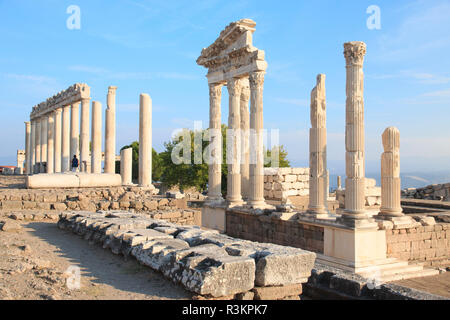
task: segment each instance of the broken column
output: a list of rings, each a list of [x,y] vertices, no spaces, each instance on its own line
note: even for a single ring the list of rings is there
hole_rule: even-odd
[[[116,137],[115,126],[116,92],[117,87],[113,86],[109,86],[108,90],[107,99],[107,107],[105,113],[105,152],[104,173],[115,173],[115,143]]]
[[[345,209],[342,213],[342,219],[344,223],[354,227],[362,226],[367,223],[367,214],[365,208],[365,167],[364,124],[363,77],[363,66],[364,56],[366,52],[366,46],[364,42],[355,41],[344,44],[344,54],[346,61],[346,156],[346,168]]]
[[[43,116],[41,122],[41,150],[40,148],[41,154],[40,173],[46,173],[47,152],[47,136],[48,118],[47,116]]]
[[[326,190],[328,185],[326,150],[327,145],[326,130],[326,106],[325,77],[324,73],[317,76],[317,82],[316,86],[311,93],[311,106],[310,115],[312,128],[310,128],[310,170],[309,193],[309,202],[308,213],[313,215],[318,218],[328,216],[327,203],[327,194]]]
[[[26,160],[25,174],[31,174],[30,168],[31,160],[31,135],[31,125],[29,121],[26,121],[25,124],[25,153],[26,157],[25,162]]]
[[[74,155],[79,159],[79,136],[80,132],[79,119],[79,107],[80,103],[76,102],[71,105],[71,111],[70,132],[70,161],[72,160]]]
[[[36,125],[35,134],[36,132],[35,139],[35,160],[34,173],[40,173],[41,153],[41,119],[39,118],[37,119],[36,120]]]
[[[48,140],[47,149],[47,173],[54,173],[54,120],[53,115],[50,114],[48,118],[47,135]]]
[[[81,113],[80,136],[80,166],[81,172],[87,172],[87,164],[89,160],[89,142],[90,144],[89,137],[89,108],[90,98],[83,98],[81,101]]]
[[[241,177],[241,193],[244,200],[248,200],[249,190],[249,162],[250,158],[249,149],[249,140],[250,124],[249,105],[250,91],[248,79],[247,78],[243,80],[244,82],[242,87],[240,103],[240,115],[241,143],[241,161],[240,165]]]
[[[60,107],[53,112],[54,122],[54,172],[56,173],[60,173],[61,171],[61,142],[62,136],[61,138],[62,133],[61,128],[61,115],[62,111]]]
[[[148,187],[152,186],[152,110],[151,99],[148,94],[141,94],[140,97],[139,140],[139,185],[143,187]]]
[[[222,202],[223,200],[221,190],[221,176],[222,154],[222,143],[221,120],[221,93],[223,84],[219,83],[209,83],[209,90],[210,106],[209,117],[210,121],[209,125],[210,145],[209,143],[210,155],[208,171],[208,195],[207,202]]]
[[[131,185],[132,183],[132,148],[121,149],[120,171],[122,179],[122,185]]]
[[[405,215],[402,213],[401,202],[400,159],[399,149],[400,145],[400,134],[398,129],[394,127],[389,127],[382,133],[382,140],[384,151],[381,157],[381,206],[379,215],[386,217],[400,217]]]
[[[92,140],[91,163],[91,173],[101,173],[101,163],[102,159],[101,148],[102,141],[101,140],[102,133],[101,127],[102,129],[101,103],[97,101],[92,101],[92,129],[91,136]]]
[[[337,190],[341,190],[342,189],[341,176],[337,176]]]
[[[62,112],[62,125],[61,130],[62,130],[61,153],[61,171],[64,172],[70,171],[70,105],[68,105],[63,107]]]
[[[266,206],[264,198],[264,173],[263,169],[264,165],[263,142],[263,99],[264,71],[259,71],[257,72],[252,72],[249,77],[250,85],[251,102],[250,113],[250,170],[249,197],[247,203],[250,207],[257,208]]]
[[[229,206],[234,206],[242,203],[241,188],[240,161],[241,146],[240,127],[240,102],[242,86],[242,80],[237,78],[233,78],[227,81],[227,87],[229,95],[229,113],[227,137],[227,163],[228,167],[227,186],[227,199]]]

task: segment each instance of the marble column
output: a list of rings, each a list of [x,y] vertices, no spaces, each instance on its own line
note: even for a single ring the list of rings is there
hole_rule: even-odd
[[[25,161],[26,161],[25,174],[29,175],[31,172],[30,173],[31,153],[31,136],[30,138],[31,132],[31,125],[29,121],[26,121],[25,124],[25,156],[26,154]]]
[[[249,197],[247,204],[251,207],[257,208],[266,206],[264,198],[264,170],[263,131],[263,94],[264,76],[265,72],[261,71],[251,73],[249,77],[250,85],[250,97],[251,101],[250,106],[250,174],[250,184]]]
[[[337,176],[337,188],[338,190],[342,189],[341,176]]]
[[[54,173],[54,119],[53,114],[49,114],[48,118],[47,133],[47,142],[48,140],[47,147],[47,173]]]
[[[222,142],[221,119],[221,103],[222,83],[209,83],[209,90],[210,106],[209,117],[210,121],[209,125],[210,145],[209,143],[210,155],[208,171],[208,195],[207,202],[222,202],[223,200],[221,191],[222,165]]]
[[[56,173],[60,173],[61,171],[61,140],[62,136],[61,119],[61,114],[62,110],[59,108],[60,109],[56,109],[53,113],[54,123],[54,172]]]
[[[48,120],[48,116],[46,115],[42,117],[41,126],[41,158],[40,173],[46,173],[47,153],[47,141],[48,139],[47,134]]]
[[[79,108],[80,103],[76,102],[71,105],[71,111],[70,132],[70,162],[75,154],[76,155],[79,161],[79,137],[80,133]]]
[[[35,158],[36,138],[36,120],[31,120],[31,127],[30,146],[30,174],[36,173],[34,172],[35,162]]]
[[[87,164],[89,161],[89,107],[90,99],[86,98],[81,100],[81,114],[80,137],[80,167],[82,172],[87,172]]]
[[[317,76],[317,82],[316,86],[311,93],[311,105],[310,116],[311,124],[309,141],[310,157],[309,202],[308,213],[313,215],[319,218],[323,216],[328,216],[327,203],[327,161],[326,153],[327,147],[326,114],[326,104],[325,77],[324,73]]]
[[[240,169],[241,175],[241,192],[243,200],[247,200],[249,196],[249,159],[250,161],[249,144],[250,122],[249,107],[250,91],[248,77],[242,81],[244,81],[241,93],[240,104],[240,118],[241,140],[241,165]]]
[[[91,129],[92,129],[91,135],[92,143],[91,148],[92,146],[91,155],[91,173],[101,173],[101,167],[102,155],[101,151],[102,141],[102,115],[101,110],[102,106],[100,102],[94,101],[92,103],[92,125]]]
[[[41,159],[41,119],[39,118],[40,119],[36,119],[35,144],[35,162],[34,173],[40,173]]]
[[[229,113],[228,120],[227,143],[227,155],[226,153],[228,170],[227,183],[227,199],[229,206],[239,205],[242,203],[241,188],[240,159],[241,150],[240,109],[240,102],[242,87],[242,80],[238,78],[233,78],[227,81],[227,86],[229,97]]]
[[[401,192],[400,169],[400,154],[399,150],[400,146],[400,134],[398,129],[394,127],[389,127],[382,133],[382,140],[384,151],[381,157],[381,206],[379,215],[390,217],[399,217],[403,216],[401,204]]]
[[[132,148],[128,148],[121,150],[120,171],[122,179],[122,185],[131,185],[132,183]]]
[[[152,102],[150,96],[147,94],[140,94],[140,107],[139,130],[139,185],[144,187],[148,187],[152,186]]]
[[[365,222],[368,217],[365,208],[365,147],[364,143],[365,139],[364,128],[363,73],[363,66],[364,56],[366,52],[366,45],[362,42],[355,41],[344,44],[344,54],[346,61],[346,129],[345,135],[346,155],[345,209],[342,214],[343,221],[353,227],[357,227]]]
[[[70,155],[70,105],[68,105],[63,107],[62,112],[62,125],[61,129],[62,133],[61,150],[61,171],[66,172],[70,171],[70,160],[71,162]]]
[[[113,86],[109,86],[108,90],[107,99],[107,107],[105,113],[105,156],[104,169],[105,173],[115,173],[115,154],[116,132],[115,122],[116,104],[116,91],[117,87]]]

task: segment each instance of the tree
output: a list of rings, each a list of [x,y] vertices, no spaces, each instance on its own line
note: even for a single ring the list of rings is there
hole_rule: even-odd
[[[139,141],[134,141],[129,145],[123,146],[120,150],[126,149],[132,147],[132,179],[137,181],[139,173]],[[161,166],[161,162],[159,154],[152,148],[152,181],[159,181],[160,179],[163,168]],[[116,172],[120,172],[120,160],[116,164]],[[119,165],[119,170],[118,168]]]
[[[287,152],[282,144],[279,146],[273,146],[271,150],[267,150],[267,152],[264,152],[265,159],[264,163],[265,163],[264,167],[271,167],[272,163],[272,159],[271,158],[273,152],[276,156],[276,153],[278,153],[278,163],[277,167],[290,167],[290,163],[288,159],[287,158]]]

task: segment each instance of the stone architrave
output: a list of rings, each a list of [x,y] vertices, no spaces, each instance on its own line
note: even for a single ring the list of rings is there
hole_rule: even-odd
[[[35,155],[36,137],[35,139],[36,133],[36,120],[31,120],[31,126],[30,145],[30,164],[29,168],[30,172],[29,174],[34,174],[35,160]]]
[[[104,173],[115,173],[115,154],[116,130],[115,126],[116,102],[116,91],[117,87],[113,86],[108,86],[107,103],[107,107],[105,113],[105,152]]]
[[[401,217],[405,215],[402,213],[401,202],[400,161],[400,154],[399,150],[400,146],[400,134],[398,129],[394,127],[389,127],[382,133],[382,139],[384,151],[381,157],[381,206],[379,215],[387,217]]]
[[[120,171],[122,179],[122,185],[131,185],[132,183],[132,148],[128,148],[121,150]]]
[[[102,154],[101,150],[102,142],[102,120],[101,107],[102,107],[101,103],[97,101],[92,101],[92,130],[91,135],[92,139],[91,166],[91,172],[96,174],[101,173],[101,168]]]
[[[208,171],[208,195],[207,202],[222,202],[223,200],[221,190],[222,143],[221,120],[221,96],[223,84],[211,83],[209,85],[210,109],[209,117],[210,121],[209,126],[210,155]]]
[[[41,156],[40,173],[46,173],[47,152],[47,144],[48,136],[47,138],[48,117],[44,115],[41,121]]]
[[[249,77],[250,85],[251,102],[250,113],[250,164],[249,172],[250,178],[249,195],[247,203],[250,206],[254,208],[259,208],[267,206],[264,199],[264,170],[263,129],[263,97],[264,71],[252,72]]]
[[[40,173],[41,159],[41,119],[38,118],[36,121],[36,125],[35,134],[36,132],[35,139],[35,162],[34,173]]]
[[[54,118],[52,114],[50,114],[48,118],[47,135],[47,142],[48,140],[47,149],[47,173],[54,173]]]
[[[62,111],[61,109],[57,109],[53,111],[54,123],[54,172],[56,173],[60,173],[61,171],[61,163],[62,165],[61,156],[62,156],[61,151],[62,128],[61,125],[62,125],[61,121],[62,121],[61,117]]]
[[[342,213],[342,222],[352,227],[371,227],[365,207],[365,148],[364,143],[365,139],[364,126],[364,111],[363,88],[364,84],[363,69],[364,56],[366,52],[366,46],[364,42],[355,41],[344,44],[344,54],[346,61],[346,132],[345,136],[346,156],[345,209]]]
[[[324,216],[328,216],[327,203],[327,189],[328,183],[326,150],[327,146],[326,117],[326,104],[325,75],[320,73],[317,77],[317,82],[316,86],[311,93],[311,105],[310,116],[311,120],[310,139],[310,170],[309,193],[309,202],[308,213],[313,215],[319,218]]]
[[[248,200],[250,183],[249,172],[250,153],[249,152],[250,144],[249,146],[250,123],[249,104],[250,94],[250,90],[248,78],[244,78],[242,87],[240,103],[240,118],[241,124],[240,123],[241,134],[241,192],[243,200]]]
[[[75,155],[79,160],[79,142],[80,130],[79,111],[79,107],[80,103],[76,102],[71,105],[71,111],[70,132],[70,162],[74,156]]]
[[[70,115],[70,105],[68,105],[63,107],[62,112],[62,125],[61,129],[62,133],[61,150],[61,171],[66,172],[70,171]]]
[[[139,185],[143,187],[152,187],[152,103],[151,99],[149,95],[144,93],[140,95],[139,140]]]
[[[227,86],[229,95],[229,112],[227,136],[227,163],[228,167],[227,188],[227,199],[229,206],[234,206],[242,203],[241,188],[240,161],[241,146],[240,113],[240,102],[242,86],[242,81],[236,77],[227,82]]]
[[[25,171],[24,171],[27,175],[31,174],[30,168],[31,158],[31,125],[29,121],[26,121],[25,124],[25,157],[26,155],[25,162]]]
[[[90,98],[85,98],[81,100],[81,112],[80,135],[80,164],[81,172],[87,172],[87,163],[90,162],[89,157],[89,114]]]

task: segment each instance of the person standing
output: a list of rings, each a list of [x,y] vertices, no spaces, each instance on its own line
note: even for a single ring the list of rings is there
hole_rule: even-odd
[[[79,162],[76,156],[77,155],[74,155],[72,161],[72,172],[77,172],[78,166],[79,166]]]

